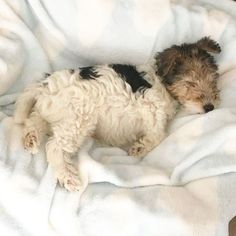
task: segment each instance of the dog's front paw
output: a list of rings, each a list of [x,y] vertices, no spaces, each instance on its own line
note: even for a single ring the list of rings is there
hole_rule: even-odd
[[[144,157],[148,152],[144,145],[143,145],[140,143],[136,143],[129,149],[128,154],[130,156],[132,156],[140,158]]]
[[[24,148],[32,154],[34,154],[38,153],[39,142],[38,139],[37,132],[35,131],[31,131],[27,133],[26,134],[23,138],[23,142]]]
[[[71,165],[69,165],[69,166],[60,172],[58,173],[57,177],[59,182],[61,186],[64,186],[67,190],[71,192],[78,191],[79,191],[81,187],[81,183],[79,179],[78,173],[75,167]]]

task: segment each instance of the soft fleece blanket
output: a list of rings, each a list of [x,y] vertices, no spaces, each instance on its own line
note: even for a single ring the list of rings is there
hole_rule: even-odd
[[[228,0],[169,1],[165,0],[71,0],[67,1],[39,0],[0,0],[0,173],[0,235],[13,236],[19,235],[30,236],[114,236],[118,235],[131,236],[228,236],[228,222],[236,213],[236,3]],[[40,153],[33,157],[23,149],[21,142],[22,127],[14,125],[12,116],[15,100],[24,87],[32,81],[38,79],[44,73],[63,68],[74,68],[91,64],[119,62],[137,64],[146,62],[157,52],[175,43],[192,42],[208,34],[220,43],[223,52],[217,57],[221,74],[219,81],[222,100],[219,108],[205,115],[187,115],[180,113],[169,127],[169,135],[160,145],[141,161],[129,156],[121,149],[108,147],[100,147],[91,140],[85,145],[78,155],[78,164],[84,189],[76,193],[69,193],[57,185],[51,169],[47,164],[43,145]]]

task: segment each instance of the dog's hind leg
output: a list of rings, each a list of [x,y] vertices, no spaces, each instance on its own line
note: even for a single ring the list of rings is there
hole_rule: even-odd
[[[69,191],[75,191],[79,190],[80,186],[80,182],[77,169],[75,167],[72,162],[71,158],[71,154],[63,150],[64,149],[58,140],[55,136],[54,136],[49,139],[49,140],[46,145],[46,150],[47,160],[53,170],[55,175],[59,182],[61,186],[63,186]]]
[[[28,118],[24,121],[23,136],[23,142],[24,148],[28,151],[33,154],[36,154],[42,141],[45,136],[45,135],[50,133],[49,124],[44,120],[43,119],[38,112],[34,111],[33,111]]]
[[[83,144],[86,138],[89,137],[95,128],[95,126],[87,120],[79,125],[73,120],[68,119],[60,122],[52,127],[53,135],[49,140],[46,146],[46,153],[48,162],[51,166],[60,184],[70,191],[75,191],[79,190],[81,185],[79,178],[79,174],[74,164],[72,159],[72,155],[78,151],[78,150]]]

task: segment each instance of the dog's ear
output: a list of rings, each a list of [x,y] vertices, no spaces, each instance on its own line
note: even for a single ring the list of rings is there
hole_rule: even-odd
[[[197,42],[196,44],[198,48],[200,48],[208,52],[215,53],[220,53],[221,51],[221,49],[218,43],[210,38],[211,37],[204,37],[198,41]]]
[[[173,70],[174,65],[175,67],[176,60],[179,56],[179,52],[178,51],[175,47],[170,47],[172,48],[169,48],[160,53],[157,53],[155,57],[157,69],[157,74],[162,77],[164,77]]]

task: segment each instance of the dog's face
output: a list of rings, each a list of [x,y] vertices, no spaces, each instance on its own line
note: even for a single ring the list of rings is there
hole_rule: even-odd
[[[175,45],[156,55],[157,74],[162,77],[162,81],[171,95],[175,98],[186,108],[192,113],[205,113],[214,109],[219,101],[219,91],[217,87],[218,68],[213,57],[210,53],[220,53],[221,50],[219,45],[214,41],[207,37],[206,37],[193,44],[183,44],[179,46]]]

